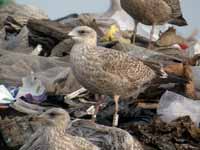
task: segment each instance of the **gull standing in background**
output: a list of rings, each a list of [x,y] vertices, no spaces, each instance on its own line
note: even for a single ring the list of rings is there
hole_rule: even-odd
[[[132,38],[132,42],[135,42],[135,36],[137,32],[137,26],[139,22],[140,22],[146,25],[152,25],[152,29],[151,29],[149,46],[151,46],[151,41],[152,41],[155,28],[156,25],[162,25],[166,23],[175,24],[173,25],[183,26],[187,25],[187,23],[185,19],[183,17],[181,10],[180,1],[178,0],[120,0],[122,8],[131,16],[134,18],[135,22],[134,33]]]
[[[135,26],[134,22],[134,18],[131,17],[121,6],[120,0],[109,0],[110,2],[110,6],[106,12],[99,16],[103,17],[107,17],[111,18],[116,21],[120,28],[120,30],[125,31],[133,31]],[[137,28],[137,33],[142,36],[148,38],[150,37],[151,30],[151,26],[146,25],[142,24],[139,24]],[[169,24],[166,24],[162,25],[157,25],[155,28],[154,33],[152,39],[154,41],[158,40],[159,38],[160,32],[163,31],[163,32],[167,30],[170,26],[171,27],[173,26]]]

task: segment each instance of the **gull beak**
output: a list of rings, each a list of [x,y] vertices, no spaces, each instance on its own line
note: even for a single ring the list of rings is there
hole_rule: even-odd
[[[73,32],[75,31],[72,31],[68,33],[68,36],[71,37],[75,37],[76,35],[77,34]]]
[[[44,125],[48,124],[49,126],[51,123],[51,122],[46,116],[40,115],[38,116],[34,116],[29,119],[30,122],[34,123],[38,123]]]
[[[34,122],[44,122],[45,118],[44,118],[40,116],[32,116],[29,120],[29,121]]]

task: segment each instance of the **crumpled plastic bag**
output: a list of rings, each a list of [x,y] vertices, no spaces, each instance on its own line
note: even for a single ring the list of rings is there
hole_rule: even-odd
[[[9,104],[15,100],[14,98],[9,91],[4,85],[0,85],[0,104]]]
[[[8,36],[5,30],[7,29],[3,28],[0,32],[0,48],[7,50],[14,51],[14,52],[27,53],[27,54],[31,52],[34,49],[29,46],[28,37],[29,31],[27,27],[25,25],[18,34],[11,34],[13,35],[9,34]]]
[[[200,66],[193,66],[192,68],[191,66],[193,78],[194,80],[195,88],[199,90],[200,90]]]
[[[22,80],[23,86],[19,88],[19,89],[18,93],[16,97],[17,99],[23,97],[27,102],[36,103],[40,103],[44,101],[44,99],[45,101],[47,97],[46,95],[46,91],[44,86],[40,80],[36,78],[32,73],[31,76],[26,76],[28,77],[22,78]]]
[[[47,93],[63,95],[61,94],[68,94],[79,89],[81,87],[77,80],[75,78],[70,67],[69,61],[69,57],[56,58],[48,57],[43,57],[30,55],[19,53],[12,52],[0,49],[0,80],[1,84],[3,84],[7,86],[21,86],[22,82],[21,84],[22,77],[26,77],[26,76],[30,75],[30,72],[34,72],[37,78],[45,85],[46,91]]]
[[[192,72],[192,77],[195,88],[196,96],[199,97],[200,97],[200,66],[193,66],[192,68],[191,66]]]
[[[160,107],[157,110],[157,114],[160,115],[160,116],[163,121],[168,123],[180,117],[187,116],[189,116],[196,125],[198,128],[200,121],[200,101],[195,101],[191,99],[185,97],[181,95],[177,94],[173,92],[167,91],[162,96],[159,103]]]
[[[194,55],[200,54],[200,41],[198,42],[197,42],[190,47],[187,51],[188,56],[191,57],[196,56]]]

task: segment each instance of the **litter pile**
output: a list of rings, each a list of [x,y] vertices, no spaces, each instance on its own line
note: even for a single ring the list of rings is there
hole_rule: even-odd
[[[120,30],[120,28],[114,19],[103,18],[94,14],[74,14],[55,20],[50,20],[46,14],[41,10],[32,6],[22,5],[17,4],[11,1],[0,7],[0,114],[1,118],[0,123],[0,150],[6,150],[10,149],[15,150],[20,149],[25,150],[30,143],[34,146],[31,136],[43,139],[50,131],[61,139],[58,143],[53,142],[52,147],[60,144],[59,142],[66,139],[65,144],[73,150],[95,149],[112,150],[110,149],[122,150],[147,149],[152,150],[156,149],[167,150],[200,150],[200,69],[199,65],[200,51],[200,42],[195,37],[196,33],[192,33],[190,37],[186,38],[176,34],[176,30],[171,26],[164,32],[153,42],[151,49],[147,49],[149,41],[146,37],[146,27],[140,27],[144,34],[140,35],[136,35],[136,44],[131,44],[131,40],[133,31]],[[111,48],[128,53],[132,56],[150,63],[156,68],[156,63],[161,64],[166,72],[172,74],[181,78],[183,82],[178,82],[168,79],[168,81],[163,80],[152,85],[139,95],[137,99],[130,98],[123,101],[119,101],[119,123],[118,127],[111,127],[113,113],[115,109],[115,103],[111,97],[105,97],[106,101],[100,105],[100,110],[96,117],[96,123],[91,122],[90,120],[95,111],[95,95],[81,86],[74,76],[70,67],[70,62],[69,55],[74,42],[67,34],[75,27],[83,25],[91,27],[97,32],[98,38],[98,45],[109,48]],[[62,118],[63,113],[68,118]],[[44,131],[44,136],[39,132]],[[64,108],[67,112],[62,112]],[[62,119],[66,119],[64,124]],[[152,37],[158,37],[157,34]],[[40,121],[36,121],[40,117]]]

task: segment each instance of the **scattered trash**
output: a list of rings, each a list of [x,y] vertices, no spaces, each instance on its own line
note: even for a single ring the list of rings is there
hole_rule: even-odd
[[[86,110],[86,111],[88,114],[89,115],[94,115],[95,111],[95,106],[93,105]]]
[[[140,125],[136,124],[132,124],[128,127],[128,131],[134,135],[141,141],[142,141],[144,145],[144,149],[157,150],[157,149],[162,150],[199,150],[200,134],[200,128],[197,128],[190,118],[191,117],[185,116],[187,117],[182,117],[175,120],[169,124],[162,121],[159,117],[155,117],[150,124]]]
[[[69,94],[66,96],[65,97],[66,102],[68,100],[70,100],[77,97],[79,95],[87,91],[85,88],[80,88],[80,89],[74,92]]]
[[[200,42],[198,41],[199,42],[195,42],[195,44],[191,44],[193,45],[187,50],[188,55],[190,58],[198,54],[200,54]],[[197,61],[196,65],[199,65],[200,63],[200,61]]]
[[[40,106],[36,104],[31,104],[27,102],[25,102],[25,101],[21,99],[17,99],[15,102],[10,105],[10,107],[18,111],[18,112],[22,112],[23,113],[32,115],[35,114],[39,114],[45,111],[47,108]]]
[[[36,45],[38,46],[31,52],[31,55],[34,55],[39,56],[42,51],[43,50],[42,45],[38,44],[40,45]]]
[[[30,76],[23,78],[22,79],[23,86],[19,88],[19,91],[16,97],[17,99],[20,98],[24,98],[25,101],[33,103],[40,103],[44,101],[44,99],[45,101],[47,97],[46,95],[45,88],[41,82],[41,81],[36,78],[33,73]]]
[[[9,91],[4,85],[0,85],[0,104],[9,104],[13,102],[14,102],[15,99]]]
[[[194,81],[195,87],[199,92],[200,90],[200,66],[193,66],[192,69],[192,74]]]
[[[17,87],[10,86],[6,89],[8,89],[11,95],[15,98],[19,90],[19,88]]]
[[[134,146],[140,146],[141,142],[143,149],[180,150],[199,150],[200,144],[200,103],[200,69],[199,65],[200,51],[200,45],[198,37],[193,32],[189,38],[176,34],[176,29],[168,24],[161,26],[156,26],[154,34],[152,36],[152,46],[151,50],[147,48],[149,41],[151,26],[139,24],[134,45],[130,42],[132,38],[134,25],[134,21],[126,12],[119,9],[114,10],[110,9],[102,15],[90,13],[74,14],[58,19],[52,20],[41,10],[32,6],[16,4],[14,0],[7,0],[10,2],[6,4],[2,0],[0,13],[0,111],[0,150],[11,149],[16,150],[29,140],[39,126],[35,124],[32,118],[43,113],[52,108],[56,107],[65,109],[69,114],[72,120],[69,126],[66,130],[70,139],[74,136],[81,140],[78,142],[91,143],[103,149],[108,150],[112,149],[121,150],[134,150]],[[119,122],[118,127],[111,127],[115,103],[111,97],[106,96],[99,108],[99,112],[96,116],[96,124],[89,120],[95,112],[95,108],[97,101],[95,94],[82,87],[75,78],[71,70],[69,57],[74,41],[69,37],[68,33],[75,27],[80,26],[88,26],[92,28],[96,31],[98,36],[97,41],[99,46],[110,48],[125,52],[132,57],[146,61],[153,69],[157,70],[157,63],[161,64],[167,73],[179,76],[183,81],[175,83],[165,84],[151,82],[151,87],[142,92],[136,100],[132,98],[119,101]],[[41,129],[47,129],[45,124]]]
[[[162,120],[168,123],[180,117],[186,116],[190,116],[190,117],[194,123],[195,121],[196,126],[199,127],[200,119],[200,101],[195,101],[191,99],[185,97],[181,95],[174,93],[175,92],[166,91],[162,96],[160,100],[159,107],[157,110],[157,114],[161,117]]]

